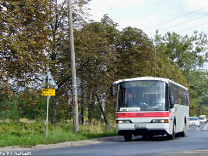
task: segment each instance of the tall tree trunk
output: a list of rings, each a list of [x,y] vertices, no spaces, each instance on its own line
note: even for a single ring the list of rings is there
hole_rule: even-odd
[[[56,104],[56,100],[54,99],[52,100],[50,101],[52,101],[51,104],[51,124],[55,126],[56,126],[57,123],[56,118],[56,106],[57,108]]]
[[[93,101],[91,101],[88,107],[88,122],[91,124],[93,120],[94,116],[94,105]]]
[[[84,114],[85,106],[85,102],[83,101],[84,97],[84,96],[81,92],[80,104],[81,108],[80,121],[83,126],[84,124]],[[83,87],[82,83],[81,82],[80,87],[82,91]]]
[[[84,110],[85,109],[81,108],[80,121],[81,123],[80,124],[84,125]]]
[[[102,106],[102,102],[101,102],[99,97],[98,96],[97,94],[97,100],[100,106],[101,112],[103,114],[104,120],[105,121],[107,130],[110,130],[110,125],[106,117],[105,112]]]
[[[93,120],[94,116],[94,109],[95,103],[94,96],[95,98],[94,94],[95,95],[93,91],[91,93],[92,93],[91,96],[90,96],[90,92],[88,97],[90,97],[89,99],[90,101],[88,105],[88,122],[91,124]]]

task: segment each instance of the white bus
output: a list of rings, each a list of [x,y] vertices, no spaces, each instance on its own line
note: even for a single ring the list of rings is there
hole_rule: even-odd
[[[151,77],[140,77],[136,78],[124,79],[116,81],[111,84],[111,95],[115,97],[115,85],[117,85],[117,96],[116,115],[117,131],[118,135],[124,136],[126,141],[130,141],[132,139],[132,135],[136,136],[138,135],[142,135],[142,137],[152,137],[155,135],[164,135],[170,139],[174,139],[176,134],[179,134],[184,137],[189,126],[189,102],[188,89],[185,87],[177,83],[165,78]],[[163,98],[160,100],[160,104],[155,101],[159,100],[154,100],[159,96]]]

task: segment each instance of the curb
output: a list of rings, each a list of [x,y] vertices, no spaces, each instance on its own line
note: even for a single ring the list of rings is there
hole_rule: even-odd
[[[81,146],[93,144],[97,144],[108,141],[114,141],[123,139],[123,137],[121,136],[110,136],[112,137],[107,137],[95,138],[87,140],[74,141],[70,141],[61,143],[53,144],[38,144],[34,146],[30,147],[32,148],[28,148],[17,146],[12,146],[2,147],[0,148],[0,152],[17,151],[24,151],[40,149],[48,149],[64,147],[71,146]]]

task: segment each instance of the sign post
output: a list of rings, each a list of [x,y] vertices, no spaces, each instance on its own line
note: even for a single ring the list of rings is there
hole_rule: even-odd
[[[41,85],[42,90],[41,88],[42,95],[41,93],[42,96],[47,96],[47,106],[46,121],[46,139],[48,136],[48,118],[49,102],[50,96],[55,96],[55,89],[57,89],[57,86],[50,73],[51,72],[48,72]]]
[[[48,116],[49,102],[49,98],[51,97],[47,96],[47,107],[46,120],[46,138],[48,138]]]

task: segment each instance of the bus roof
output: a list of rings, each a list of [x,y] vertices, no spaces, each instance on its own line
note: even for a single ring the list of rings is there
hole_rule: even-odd
[[[171,83],[170,82],[183,88],[187,90],[189,90],[187,88],[171,80],[166,78],[154,77],[135,77],[137,78],[133,78],[121,79],[116,81],[112,83],[113,85],[118,84],[122,82],[132,81],[143,80],[154,80],[163,81],[167,83]]]

